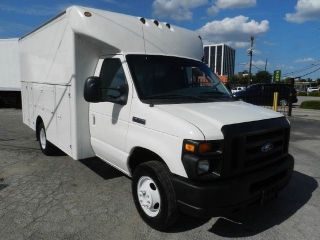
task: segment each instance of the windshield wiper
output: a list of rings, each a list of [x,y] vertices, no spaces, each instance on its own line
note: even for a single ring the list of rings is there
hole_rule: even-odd
[[[203,92],[201,93],[204,97],[216,99],[228,99],[230,98],[231,100],[232,96],[225,94],[227,93],[220,92],[216,91],[218,92],[209,91],[207,92]]]
[[[156,94],[158,95],[153,95],[149,96],[146,98],[145,99],[176,99],[191,99],[195,100],[206,101],[206,99],[202,98],[204,97],[190,95],[178,94]]]
[[[227,93],[220,92],[216,91],[218,92],[213,92],[209,91],[211,92],[202,92],[201,94],[206,97],[215,98],[229,98],[232,97],[226,94]]]
[[[201,92],[201,94],[208,95],[227,95],[225,93],[216,91],[207,91],[205,92]]]
[[[145,99],[171,99],[179,97],[181,97],[180,95],[174,94],[157,94],[155,95],[151,95],[146,97]]]

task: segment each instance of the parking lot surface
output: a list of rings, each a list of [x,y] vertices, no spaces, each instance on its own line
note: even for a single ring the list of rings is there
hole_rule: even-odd
[[[304,96],[298,96],[298,102],[293,105],[297,105],[300,106],[300,104],[304,101],[320,101],[320,97]]]
[[[48,240],[55,239],[138,239],[212,239],[235,238],[264,239],[320,239],[320,193],[319,189],[320,169],[320,121],[308,120],[301,118],[291,118],[292,128],[290,151],[296,160],[295,169],[291,182],[279,195],[277,199],[264,206],[258,206],[243,211],[228,218],[215,218],[200,220],[187,217],[182,217],[176,225],[167,232],[159,232],[148,227],[140,218],[134,206],[131,194],[131,180],[97,158],[75,161],[67,156],[48,157],[42,154],[35,139],[35,133],[22,123],[21,111],[13,109],[0,109],[0,240],[7,240],[32,239],[37,240],[44,239]]]

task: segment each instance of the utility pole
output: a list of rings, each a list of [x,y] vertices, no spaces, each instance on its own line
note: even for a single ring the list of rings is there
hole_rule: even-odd
[[[249,79],[251,83],[252,81],[252,64],[253,52],[253,48],[254,38],[252,35],[250,39],[251,41],[251,46],[249,50],[248,51],[249,56],[250,56],[249,71]]]
[[[265,73],[267,70],[268,59],[266,57],[265,68]]]

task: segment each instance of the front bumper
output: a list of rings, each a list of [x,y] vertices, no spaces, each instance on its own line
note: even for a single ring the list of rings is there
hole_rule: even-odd
[[[258,202],[262,202],[277,194],[278,191],[287,185],[293,172],[294,161],[293,156],[289,155],[275,164],[236,178],[222,180],[222,179],[213,181],[209,183],[195,182],[189,180],[178,176],[173,176],[173,182],[179,207],[181,211],[190,215],[199,217],[210,216],[218,216],[222,214],[234,211],[237,209],[251,205]]]

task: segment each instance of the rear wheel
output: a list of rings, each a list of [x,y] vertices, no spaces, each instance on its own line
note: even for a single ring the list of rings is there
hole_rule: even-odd
[[[46,135],[46,131],[43,122],[41,122],[38,127],[37,131],[40,148],[42,152],[46,155],[51,156],[56,154],[57,150],[57,149],[53,144],[48,141]]]
[[[178,216],[178,212],[174,190],[171,180],[170,173],[165,164],[157,161],[151,161],[139,165],[134,172],[132,184],[132,193],[136,207],[140,215],[145,222],[152,227],[159,230],[164,230],[174,224]]]

